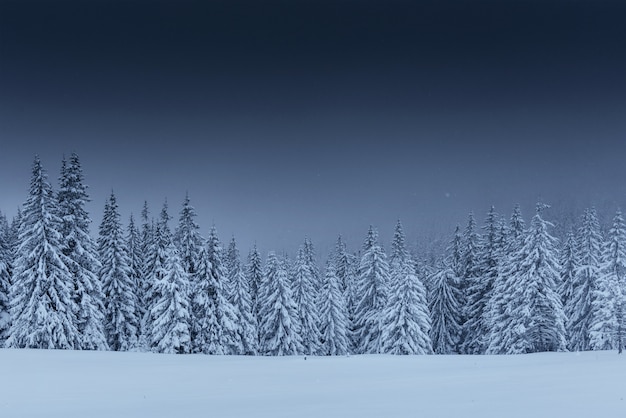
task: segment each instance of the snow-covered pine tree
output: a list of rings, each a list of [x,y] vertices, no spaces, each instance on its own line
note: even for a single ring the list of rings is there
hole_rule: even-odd
[[[415,273],[413,263],[406,248],[404,234],[401,223],[398,219],[391,248],[389,290],[387,302],[382,314],[381,353],[406,355],[419,354],[432,354],[432,343],[430,338],[431,320],[427,305],[426,290],[422,282]]]
[[[530,228],[522,246],[518,251],[514,261],[517,266],[515,274],[506,278],[506,283],[501,291],[504,292],[503,299],[508,303],[507,308],[491,320],[502,325],[497,333],[493,331],[487,353],[516,354],[549,351],[562,351],[566,350],[565,327],[565,317],[562,305],[556,286],[559,276],[558,255],[556,251],[556,239],[550,235],[548,228],[553,225],[541,218],[541,213],[547,206],[543,204],[537,204],[537,211],[531,222]]]
[[[389,280],[389,268],[384,251],[378,243],[378,235],[375,229],[370,226],[363,248],[363,254],[359,264],[357,290],[357,303],[355,309],[355,339],[354,343],[359,353],[366,354],[379,353],[381,348],[382,318],[383,310],[387,304]]]
[[[191,329],[192,353],[201,353],[215,355],[220,355],[224,354],[223,332],[221,324],[218,318],[218,301],[222,299],[216,295],[223,292],[220,282],[217,282],[211,272],[212,267],[209,260],[206,247],[202,247],[200,253],[198,270],[193,281],[195,288],[192,292],[193,298],[191,301]]]
[[[619,225],[620,219],[614,219],[614,224],[610,231],[611,236],[608,243],[600,242],[601,248],[599,271],[596,280],[593,284],[592,292],[591,311],[591,317],[589,333],[590,337],[589,345],[592,350],[608,350],[616,347],[616,337],[619,325],[618,318],[618,276],[615,274],[607,274],[605,267],[606,263],[605,258],[606,252],[605,248],[612,245],[619,246],[617,235],[618,237],[619,233],[615,227],[616,220]],[[619,228],[623,228],[623,219]],[[613,260],[613,262],[609,261],[609,265],[618,260]],[[613,268],[609,270],[617,270]]]
[[[558,286],[558,291],[563,305],[566,318],[570,318],[574,313],[569,310],[574,307],[570,302],[574,294],[575,273],[578,267],[578,262],[576,250],[576,240],[573,233],[569,232],[567,235],[561,250],[560,265],[560,280]],[[571,340],[568,327],[566,325],[567,337],[567,341]]]
[[[503,340],[507,325],[506,320],[511,294],[509,287],[515,285],[514,279],[516,276],[519,265],[519,260],[524,258],[523,252],[525,233],[525,225],[519,205],[516,205],[511,216],[508,229],[504,224],[500,222],[498,239],[500,254],[498,267],[491,294],[486,308],[489,320],[486,351],[489,354],[503,354],[508,349]]]
[[[43,348],[66,349],[80,348],[81,336],[77,327],[75,314],[77,310],[72,297],[74,286],[71,273],[67,266],[71,261],[63,254],[61,230],[62,223],[51,186],[47,180],[47,176],[37,156],[33,165],[28,199],[24,205],[19,231],[19,243],[10,292],[12,324],[6,346],[13,348]]]
[[[560,270],[559,293],[562,299],[563,305],[566,306],[571,298],[574,291],[573,286],[575,277],[575,273],[578,267],[576,249],[577,247],[574,233],[570,231],[566,235],[564,243],[561,250],[560,265]]]
[[[431,315],[431,330],[430,334],[434,354],[446,354],[459,353],[462,333],[462,294],[460,288],[460,271],[459,267],[460,253],[460,231],[457,225],[453,238],[447,251],[448,255],[440,267],[435,273],[430,280],[432,287],[429,297],[429,311]]]
[[[568,334],[570,338],[569,348],[574,351],[584,351],[592,348],[590,341],[591,337],[590,333],[592,325],[595,321],[594,316],[594,298],[600,274],[601,252],[602,238],[600,234],[600,229],[595,210],[587,209],[583,215],[577,238],[577,254],[578,264],[575,274],[573,286],[574,291],[565,310],[570,314],[567,324]]]
[[[341,236],[339,236],[335,248],[334,259],[335,273],[339,280],[340,290],[346,302],[346,306],[348,313],[349,318],[355,304],[356,293],[355,286],[355,267],[356,261],[354,256],[348,252]]]
[[[10,318],[10,304],[9,295],[12,269],[11,265],[12,261],[11,249],[9,245],[10,235],[9,226],[5,216],[0,213],[0,347],[3,347],[4,343],[8,337],[9,328],[11,323]]]
[[[183,263],[174,244],[171,240],[166,249],[165,266],[163,275],[159,275],[154,284],[156,299],[151,309],[151,314],[153,321],[151,336],[151,345],[154,352],[174,354],[185,354],[191,352],[190,309],[188,297],[189,289],[189,282],[187,273],[183,270]]]
[[[615,345],[620,353],[621,353],[626,342],[626,271],[626,226],[621,211],[618,210],[614,216],[612,226],[608,234],[608,238],[604,248],[602,260],[602,273],[605,277],[605,281],[614,285],[615,311],[617,326],[615,334]]]
[[[108,348],[104,331],[103,296],[101,285],[97,273],[100,267],[96,245],[89,233],[89,227],[91,220],[85,208],[89,200],[82,170],[78,155],[74,153],[70,156],[69,162],[62,161],[61,175],[59,180],[60,186],[58,194],[58,209],[62,222],[61,232],[62,236],[62,251],[69,261],[67,264],[74,282],[73,296],[76,308],[77,327],[82,337],[80,348],[91,350],[104,350]]]
[[[149,221],[149,211],[147,201],[145,201],[140,215],[141,223],[137,230],[138,238],[138,244],[135,250],[130,254],[136,254],[140,261],[137,279],[137,309],[140,320],[139,339],[139,347],[150,349],[150,331],[148,327],[150,326],[150,306],[152,302],[149,297],[152,290],[151,270],[152,264],[151,256],[153,256],[155,227],[153,222]]]
[[[203,240],[199,232],[199,227],[195,220],[196,216],[195,208],[191,205],[188,193],[184,199],[175,236],[175,241],[176,245],[179,250],[183,264],[183,268],[191,277],[195,274],[199,260],[199,254],[203,244]]]
[[[258,326],[256,318],[253,314],[250,294],[249,283],[244,274],[236,241],[234,235],[228,247],[228,280],[232,294],[230,300],[235,310],[235,315],[238,320],[238,327],[239,336],[242,346],[241,354],[246,355],[256,355],[258,351]]]
[[[317,262],[315,249],[313,243],[309,238],[305,238],[303,248],[304,255],[305,261],[309,268],[312,278],[312,282],[316,293],[319,289],[321,282],[319,266]]]
[[[144,265],[143,301],[142,305],[144,309],[145,313],[141,323],[142,332],[140,336],[140,345],[148,349],[153,349],[153,322],[154,318],[152,311],[157,301],[161,299],[156,283],[164,279],[168,272],[166,264],[169,253],[168,249],[173,242],[171,232],[168,225],[170,218],[168,211],[167,201],[165,202],[160,213],[159,218],[154,228],[148,227],[143,230],[148,233],[147,237],[149,245],[145,251],[146,262]]]
[[[319,312],[321,341],[320,352],[321,355],[346,355],[349,351],[348,324],[348,318],[344,294],[341,291],[341,281],[336,274],[335,261],[330,256],[324,275],[317,303]]]
[[[501,250],[498,246],[499,232],[498,216],[492,205],[486,217],[483,233],[479,239],[478,250],[478,276],[470,278],[467,289],[468,301],[467,308],[468,328],[473,331],[467,335],[469,339],[465,343],[470,353],[477,354],[484,353],[487,347],[490,333],[489,300],[492,295],[494,284],[499,272],[499,262],[501,255]]]
[[[316,305],[317,293],[317,286],[314,282],[314,277],[310,263],[305,250],[307,246],[307,240],[305,240],[305,246],[300,248],[292,273],[291,283],[293,288],[294,298],[297,308],[299,321],[300,321],[298,328],[300,336],[302,354],[315,355],[319,353],[321,336],[319,329],[319,313]]]
[[[260,338],[260,352],[265,355],[275,356],[294,355],[298,353],[301,348],[298,329],[299,323],[296,304],[293,298],[288,275],[279,259],[274,252],[269,252],[263,279],[260,284],[259,293],[259,314],[260,324],[259,328]]]
[[[345,301],[347,316],[347,333],[349,344],[348,349],[350,353],[358,351],[354,344],[355,340],[354,335],[355,331],[354,314],[357,302],[357,286],[358,264],[356,255],[349,253],[346,248],[341,236],[339,236],[336,244],[334,258],[335,272],[339,280],[341,292]]]
[[[464,296],[465,305],[463,311],[463,321],[464,325],[462,349],[463,353],[468,354],[481,354],[484,347],[481,340],[483,330],[482,325],[482,301],[484,296],[482,292],[482,275],[480,269],[480,237],[476,230],[477,228],[473,213],[468,214],[468,223],[463,235],[463,274],[461,282],[461,286]]]
[[[211,229],[207,238],[207,256],[210,267],[210,271],[213,282],[219,284],[215,289],[215,295],[216,299],[215,304],[217,308],[217,316],[221,326],[223,335],[223,346],[224,354],[243,354],[244,349],[242,344],[237,315],[235,308],[229,300],[228,275],[223,258],[223,249],[220,241],[218,237],[216,228],[214,225]]]
[[[133,215],[131,213],[129,220],[125,242],[128,254],[130,271],[135,297],[135,316],[137,319],[137,337],[141,338],[141,323],[146,313],[142,304],[142,294],[143,272],[144,256],[142,252],[140,231],[137,229]],[[137,342],[137,347],[144,347],[145,344]]]
[[[101,263],[99,277],[104,295],[104,329],[108,345],[113,351],[126,351],[136,348],[138,343],[139,323],[136,307],[137,303],[136,284],[131,266],[131,261],[123,234],[118,207],[115,196],[113,192],[105,206],[103,219],[99,229],[98,247]]]
[[[258,301],[259,288],[263,278],[263,270],[261,257],[259,252],[255,243],[248,255],[246,267],[246,277],[249,283],[252,308],[252,311],[258,323],[260,323],[259,314],[260,307]]]

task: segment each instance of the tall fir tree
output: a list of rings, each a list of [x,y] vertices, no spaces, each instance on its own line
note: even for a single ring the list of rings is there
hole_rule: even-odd
[[[309,238],[305,238],[303,246],[303,253],[304,259],[310,271],[313,285],[315,291],[318,291],[321,281],[320,276],[320,272],[316,257],[316,253],[315,248],[312,242]]]
[[[0,213],[0,347],[2,347],[7,338],[11,322],[10,319],[10,302],[9,295],[12,270],[12,258],[10,244],[10,228],[5,216]]]
[[[621,353],[626,342],[626,269],[626,226],[621,211],[618,210],[614,216],[612,226],[608,234],[608,238],[603,250],[602,265],[602,273],[605,282],[613,286],[615,316],[616,326],[614,335],[616,348]]]
[[[468,298],[468,322],[472,332],[468,335],[470,340],[466,341],[466,346],[470,347],[470,352],[474,354],[484,353],[487,348],[490,330],[489,301],[492,295],[494,284],[499,273],[500,249],[498,245],[499,237],[499,232],[498,216],[493,205],[487,215],[483,229],[483,234],[479,237],[478,252],[478,275],[469,281],[467,290]]]
[[[227,273],[222,258],[222,248],[214,226],[208,236],[206,246],[201,251],[200,262],[194,283],[194,287],[192,303],[192,350],[199,353],[212,354],[243,354],[244,349],[242,344],[236,309],[229,300],[225,285],[227,278]]]
[[[257,323],[260,323],[259,314],[260,306],[258,301],[259,289],[263,279],[263,272],[262,259],[255,243],[248,255],[246,269],[246,277],[249,283],[252,309],[253,314],[257,320]]]
[[[172,241],[166,247],[165,267],[162,275],[159,275],[154,285],[157,298],[151,308],[151,315],[153,319],[153,326],[151,330],[152,349],[156,352],[174,354],[185,354],[191,352],[190,309],[188,297],[189,291],[188,274],[184,271],[182,259]]]
[[[100,256],[101,264],[99,275],[104,295],[104,312],[105,324],[104,328],[108,345],[114,351],[125,351],[136,348],[138,343],[139,321],[137,314],[136,284],[131,266],[131,259],[127,249],[115,195],[112,193],[105,207],[102,222],[99,229],[98,247]]]
[[[586,209],[583,215],[577,238],[577,251],[578,265],[575,273],[573,286],[574,292],[565,309],[569,314],[567,325],[570,349],[574,351],[582,351],[591,349],[591,328],[596,319],[594,317],[594,297],[596,293],[600,274],[601,252],[602,239],[598,220],[594,210]]]
[[[387,304],[389,280],[389,266],[386,255],[382,248],[378,243],[378,235],[375,229],[370,226],[363,248],[363,255],[360,261],[358,273],[357,302],[355,309],[355,345],[359,353],[366,354],[379,353],[381,349],[382,317],[383,310]]]
[[[180,253],[185,272],[191,276],[195,275],[199,261],[199,254],[203,244],[203,240],[199,232],[200,228],[196,222],[196,213],[194,207],[191,205],[188,193],[184,199],[175,236],[175,242]]]
[[[408,355],[415,354],[432,354],[432,343],[430,338],[431,324],[430,314],[428,310],[426,292],[425,287],[415,272],[413,263],[406,248],[405,237],[401,223],[398,219],[391,247],[390,266],[390,277],[389,294],[386,305],[382,313],[381,349],[383,353]]]
[[[67,266],[72,274],[74,285],[73,296],[75,300],[77,325],[82,337],[81,348],[92,350],[103,350],[108,348],[104,331],[103,300],[102,288],[97,273],[100,268],[100,264],[96,244],[89,234],[89,226],[91,221],[85,207],[89,200],[81,166],[78,155],[74,153],[70,156],[69,162],[62,161],[61,175],[59,180],[60,186],[58,194],[58,209],[62,222],[61,230],[62,238],[62,251],[69,261]]]
[[[356,332],[354,314],[356,309],[357,299],[357,287],[358,265],[356,255],[349,253],[340,235],[336,244],[334,258],[335,273],[339,279],[340,290],[345,301],[347,320],[347,332],[349,344],[348,350],[351,352],[356,352],[357,348],[354,344],[355,340],[354,336]]]
[[[316,303],[317,295],[318,294],[313,271],[305,250],[307,240],[305,240],[305,245],[299,250],[294,267],[292,269],[292,278],[291,280],[294,292],[294,299],[297,307],[299,322],[300,341],[302,342],[302,354],[315,355],[319,353],[321,336],[319,329],[319,314]]]
[[[140,232],[137,228],[132,213],[129,218],[125,240],[129,261],[129,265],[131,278],[135,296],[135,316],[137,319],[137,337],[141,338],[141,325],[142,319],[146,313],[142,304],[142,292],[144,256],[142,250],[141,237]],[[138,347],[142,347],[146,345],[138,342]]]
[[[264,276],[259,289],[260,349],[261,354],[276,356],[295,355],[300,351],[302,346],[298,329],[299,323],[296,304],[294,299],[287,272],[283,264],[274,253],[270,252],[267,258]]]
[[[488,326],[488,332],[486,336],[486,352],[492,354],[502,354],[506,348],[502,340],[508,324],[501,319],[506,318],[510,303],[511,294],[509,287],[518,272],[519,260],[524,258],[523,250],[524,246],[524,240],[526,235],[524,222],[519,205],[516,205],[511,216],[508,229],[502,221],[499,228],[498,240],[499,244],[499,258],[497,274],[494,280],[491,294],[486,307]]]
[[[29,195],[24,205],[19,231],[19,247],[15,264],[15,272],[10,288],[11,314],[12,322],[6,346],[14,348],[41,348],[70,349],[81,348],[81,336],[76,324],[76,307],[73,298],[74,285],[71,273],[67,266],[72,262],[62,251],[63,241],[61,233],[62,223],[50,183],[38,157],[36,157],[33,164]]]
[[[429,309],[431,316],[431,330],[430,335],[434,354],[446,354],[459,353],[462,333],[462,312],[463,304],[462,293],[460,289],[460,276],[461,272],[459,268],[460,252],[460,232],[457,226],[452,240],[447,250],[448,254],[441,267],[436,271],[431,279],[432,288],[429,297]]]
[[[561,250],[560,265],[560,278],[558,287],[562,302],[566,315],[568,318],[573,314],[567,310],[573,305],[570,305],[570,301],[573,297],[574,291],[575,275],[578,267],[578,262],[576,250],[576,241],[573,232],[568,232]]]
[[[165,202],[161,210],[158,220],[153,228],[145,226],[144,232],[148,233],[149,246],[147,247],[145,252],[146,262],[144,266],[144,280],[142,294],[144,300],[142,304],[144,309],[145,315],[142,319],[141,327],[142,331],[140,338],[141,345],[150,350],[154,349],[154,316],[153,309],[156,303],[161,299],[162,295],[159,293],[162,288],[157,287],[157,283],[162,282],[168,274],[167,258],[170,252],[169,248],[173,243],[171,232],[168,223],[170,219],[167,202]]]
[[[141,224],[138,231],[139,235],[139,245],[136,252],[140,257],[141,261],[140,272],[138,279],[137,291],[138,301],[138,310],[140,314],[141,321],[140,330],[140,345],[149,349],[150,332],[149,328],[150,322],[150,307],[151,303],[150,296],[152,292],[152,274],[154,250],[155,238],[155,226],[149,217],[150,213],[147,201],[144,202],[140,216]]]
[[[481,354],[483,349],[483,343],[481,339],[483,330],[483,322],[482,311],[484,296],[483,292],[482,277],[480,266],[480,236],[477,231],[476,221],[472,212],[468,216],[468,222],[463,235],[463,263],[462,290],[464,294],[465,306],[463,310],[464,320],[464,325],[462,351],[467,354]]]
[[[349,353],[348,318],[345,297],[341,290],[341,279],[336,275],[335,262],[331,257],[328,262],[322,282],[318,299],[318,305],[320,324],[319,326],[321,338],[320,355],[345,355]]]
[[[210,270],[214,282],[220,285],[216,287],[216,300],[217,314],[223,333],[223,348],[225,354],[242,354],[244,350],[242,344],[237,315],[235,308],[229,300],[228,296],[230,292],[228,281],[228,274],[223,256],[224,252],[215,227],[214,225],[211,229],[207,238],[207,256],[211,267]]]
[[[228,282],[230,283],[231,295],[231,302],[235,310],[235,315],[238,320],[238,325],[239,339],[241,342],[241,354],[248,355],[256,355],[258,351],[258,325],[252,310],[252,305],[250,293],[249,283],[244,274],[236,241],[234,235],[228,247]]]
[[[221,355],[225,353],[224,348],[224,338],[221,323],[218,317],[219,308],[218,304],[221,299],[217,295],[223,292],[220,282],[216,281],[211,271],[212,267],[209,260],[206,247],[202,247],[200,254],[198,269],[193,280],[194,288],[192,292],[191,307],[191,329],[192,353],[201,353],[215,355]]]
[[[498,329],[502,332],[492,332],[487,352],[491,354],[518,354],[547,351],[562,351],[566,350],[565,325],[565,316],[562,305],[556,286],[559,276],[558,255],[556,251],[556,239],[550,235],[548,228],[553,225],[542,218],[541,213],[548,206],[537,203],[537,211],[532,220],[529,232],[526,236],[523,247],[518,250],[515,262],[518,266],[514,275],[506,278],[506,282],[499,291],[504,293],[503,299],[508,303],[507,309],[491,320],[504,325]]]

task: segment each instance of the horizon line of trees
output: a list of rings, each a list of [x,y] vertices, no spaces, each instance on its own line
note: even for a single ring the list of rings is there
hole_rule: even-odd
[[[213,225],[206,239],[202,236],[188,195],[184,198],[176,228],[172,232],[167,202],[154,220],[145,202],[138,224],[131,213],[127,228],[122,226],[116,197],[112,192],[105,205],[96,240],[89,235],[90,218],[84,206],[89,200],[79,156],[75,154],[62,161],[58,192],[54,191],[38,157],[34,160],[28,198],[12,223],[0,215],[0,347],[99,350],[251,355],[441,354],[516,354],[549,351],[619,349],[624,346],[624,304],[626,293],[626,226],[619,210],[607,234],[603,236],[594,208],[585,210],[577,231],[569,233],[561,244],[551,233],[552,224],[543,218],[547,205],[539,203],[528,228],[517,205],[508,221],[491,208],[480,229],[471,212],[465,230],[457,227],[444,256],[433,266],[419,261],[408,252],[402,225],[398,220],[388,254],[380,243],[376,229],[370,226],[360,252],[350,253],[340,236],[323,269],[319,266],[313,243],[306,238],[294,258],[270,251],[264,262],[255,245],[243,262],[234,236],[224,248]]]

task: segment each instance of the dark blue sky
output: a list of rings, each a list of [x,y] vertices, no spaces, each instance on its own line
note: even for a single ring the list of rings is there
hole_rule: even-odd
[[[521,202],[528,217],[536,199],[582,207],[595,203],[612,210],[626,202],[626,4],[616,1],[387,1],[181,2],[137,1],[40,2],[0,1],[0,210],[11,215],[25,198],[33,155],[38,152],[53,179],[57,177],[62,155],[75,151],[81,156],[93,200],[90,210],[97,226],[106,195],[114,188],[125,218],[147,199],[155,215],[167,196],[175,219],[186,190],[196,207],[204,234],[214,221],[224,241],[235,233],[245,252],[255,238],[262,248],[293,251],[307,235],[324,251],[340,232],[354,249],[359,246],[370,223],[377,225],[384,240],[389,238],[396,218],[402,218],[412,243],[452,229],[472,209],[480,220],[491,204],[508,216],[514,203]]]

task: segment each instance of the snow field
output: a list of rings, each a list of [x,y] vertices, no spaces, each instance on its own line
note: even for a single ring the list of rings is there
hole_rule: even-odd
[[[343,357],[265,357],[178,355],[142,353],[2,349],[0,353],[0,416],[12,418],[25,417],[151,417],[273,417],[551,417],[626,417],[626,357],[617,355],[615,351],[572,353],[546,353],[512,356],[402,356],[370,355]]]

